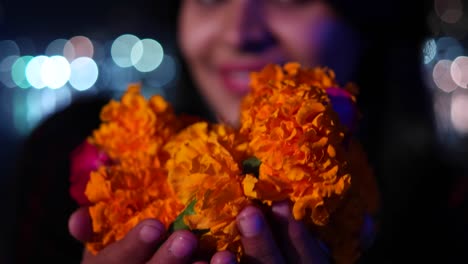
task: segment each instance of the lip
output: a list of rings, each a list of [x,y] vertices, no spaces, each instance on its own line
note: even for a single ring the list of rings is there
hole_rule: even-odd
[[[250,82],[250,73],[254,71],[258,71],[262,69],[268,63],[261,61],[255,61],[257,62],[238,63],[240,62],[230,63],[226,63],[219,66],[219,72],[221,79],[223,83],[223,87],[228,91],[236,95],[240,96],[244,96],[249,92],[250,88],[249,84]]]

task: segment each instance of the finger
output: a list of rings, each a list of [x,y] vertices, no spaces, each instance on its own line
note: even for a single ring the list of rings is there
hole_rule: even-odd
[[[172,234],[168,239],[158,250],[148,263],[149,264],[176,264],[189,263],[190,258],[195,251],[198,245],[198,241],[195,235],[189,231],[185,230],[180,230]]]
[[[243,209],[236,219],[238,228],[241,234],[241,239],[245,254],[245,261],[249,263],[269,263],[273,264],[278,263],[285,263],[274,240],[273,236],[261,211],[257,208],[253,206],[249,206]]]
[[[93,230],[92,229],[92,224],[88,209],[87,207],[81,207],[72,214],[69,219],[68,224],[68,228],[71,235],[76,239],[82,242],[86,242],[91,238]]]
[[[90,263],[113,263],[111,264],[126,263],[133,264],[140,263],[144,263],[152,257],[158,246],[163,240],[165,236],[165,229],[163,224],[156,220],[149,219],[143,221],[129,232],[124,238],[108,246],[102,250],[94,257]]]
[[[322,248],[318,240],[312,236],[310,232],[302,221],[295,220],[291,212],[291,208],[288,202],[282,202],[273,204],[272,211],[279,226],[282,226],[279,232],[279,241],[283,241],[285,254],[288,258],[288,262],[301,263],[329,263],[329,257]]]
[[[237,263],[236,256],[232,253],[228,251],[221,251],[214,254],[210,262],[210,264],[235,264]]]

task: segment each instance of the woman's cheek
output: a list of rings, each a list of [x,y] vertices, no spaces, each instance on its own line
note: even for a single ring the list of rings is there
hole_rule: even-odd
[[[182,50],[183,54],[187,59],[192,60],[199,59],[207,54],[213,47],[216,43],[217,37],[216,37],[219,25],[215,23],[209,22],[209,20],[205,18],[203,19],[198,18],[194,19],[186,18],[183,22],[181,29],[181,33],[179,37],[179,43]]]

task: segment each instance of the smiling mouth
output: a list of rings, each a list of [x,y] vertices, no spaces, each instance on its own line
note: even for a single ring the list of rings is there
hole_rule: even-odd
[[[238,95],[242,96],[248,93],[250,89],[249,85],[250,81],[250,71],[226,71],[228,72],[223,72],[221,75],[225,89]]]

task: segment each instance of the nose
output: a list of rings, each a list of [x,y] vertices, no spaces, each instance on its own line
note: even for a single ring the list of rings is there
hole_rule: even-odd
[[[242,52],[255,53],[259,53],[267,49],[274,44],[275,40],[270,30],[269,30],[267,18],[264,11],[264,0],[235,0],[231,3],[235,6],[230,13],[226,14],[224,29],[224,40],[226,44]]]

